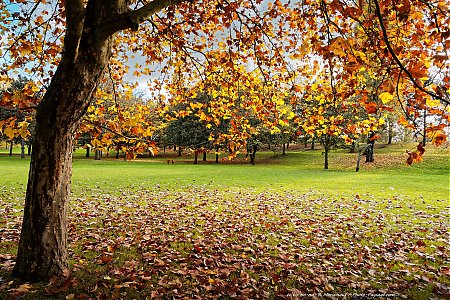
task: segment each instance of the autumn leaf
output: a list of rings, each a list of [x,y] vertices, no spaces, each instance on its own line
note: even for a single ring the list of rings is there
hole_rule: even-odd
[[[447,141],[447,135],[444,133],[440,131],[436,133],[433,136],[432,142],[437,146],[441,146],[443,144]]]
[[[393,100],[394,96],[390,93],[386,92],[379,94],[379,97],[383,104],[386,104]]]
[[[9,139],[13,139],[16,135],[17,131],[15,129],[8,127],[6,128],[5,128],[3,132]]]

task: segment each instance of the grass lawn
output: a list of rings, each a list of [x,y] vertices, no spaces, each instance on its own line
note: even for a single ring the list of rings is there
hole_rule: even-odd
[[[14,299],[21,297],[28,299],[86,299],[98,297],[102,299],[179,298],[297,298],[312,299],[312,295],[330,296],[340,294],[351,296],[383,294],[385,298],[438,299],[448,297],[450,292],[449,191],[449,148],[427,147],[423,162],[406,167],[405,148],[413,145],[393,145],[376,149],[374,164],[363,163],[359,172],[355,172],[356,156],[340,150],[331,153],[329,170],[322,170],[323,158],[321,151],[300,150],[289,152],[285,156],[271,152],[257,153],[257,165],[242,164],[244,158],[238,157],[236,163],[224,162],[214,165],[212,156],[207,158],[210,162],[193,165],[191,157],[173,158],[176,163],[168,165],[164,156],[127,162],[107,157],[100,161],[83,158],[83,151],[77,151],[74,160],[69,235],[72,275],[64,280],[56,280],[49,285],[20,283],[12,280],[10,274],[17,246],[29,159],[0,153],[0,298]]]

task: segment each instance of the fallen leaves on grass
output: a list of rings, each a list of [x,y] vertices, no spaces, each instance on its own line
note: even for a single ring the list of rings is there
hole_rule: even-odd
[[[448,296],[450,283],[449,268],[450,262],[448,221],[449,211],[428,206],[417,210],[413,203],[405,203],[405,199],[381,199],[365,195],[357,195],[353,198],[326,198],[313,191],[306,194],[287,193],[282,195],[239,191],[222,192],[210,189],[194,188],[192,190],[175,192],[160,190],[129,194],[125,191],[119,196],[102,196],[75,199],[70,219],[69,238],[74,277],[53,283],[44,290],[49,295],[61,295],[67,299],[129,299],[142,297],[161,298],[216,299],[220,298],[263,299],[269,298],[290,299],[299,295],[340,294],[388,294],[407,298],[422,292],[427,297],[443,298]],[[7,269],[11,256],[1,255],[2,270]],[[13,229],[6,238],[14,240],[17,236]],[[8,223],[9,228],[16,228],[14,224]]]

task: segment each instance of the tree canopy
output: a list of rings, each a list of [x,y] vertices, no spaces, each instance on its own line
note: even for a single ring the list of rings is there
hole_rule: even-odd
[[[291,105],[297,105],[305,101],[304,93],[323,93],[328,102],[333,98],[337,105],[351,101],[374,116],[386,108],[398,106],[405,112],[401,122],[406,126],[415,127],[414,116],[424,109],[436,117],[430,117],[429,135],[431,139],[438,135],[442,138],[443,128],[448,123],[449,79],[448,48],[450,44],[448,1],[407,1],[397,2],[373,0],[356,2],[346,1],[238,1],[127,1],[114,17],[105,18],[96,30],[107,36],[115,33],[111,58],[102,80],[112,80],[116,88],[114,93],[133,92],[128,80],[149,81],[145,91],[154,102],[182,102],[195,98],[197,93],[205,93],[212,96],[210,113],[202,118],[214,123],[224,116],[235,117],[235,132],[246,133],[247,119],[241,115],[241,108],[251,110],[270,127],[277,128],[278,122],[288,120],[280,105],[286,94],[290,95]],[[58,1],[4,1],[2,5],[2,85],[7,86],[19,75],[25,73],[32,78],[34,83],[25,93],[31,95],[46,90],[63,54],[67,56],[70,50],[75,57],[80,36],[88,30],[86,17],[90,9],[88,4],[99,5],[96,1],[68,1],[64,4]],[[25,97],[15,97],[8,91],[2,98],[2,104],[13,101],[17,105],[23,107],[30,105]],[[3,122],[2,131],[11,134],[14,127]]]

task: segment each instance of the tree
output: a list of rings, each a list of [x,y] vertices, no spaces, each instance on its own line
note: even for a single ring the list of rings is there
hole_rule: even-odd
[[[37,88],[33,82],[24,77],[19,77],[1,92],[2,98],[0,109],[0,133],[3,132],[3,137],[10,142],[10,156],[12,155],[13,143],[21,143],[21,157],[25,158],[25,144],[30,142],[34,126],[35,105],[38,101],[39,93],[34,94]]]
[[[113,78],[119,80],[125,76],[127,67],[122,63],[131,53],[142,52],[147,63],[163,64],[162,68],[143,67],[135,72],[136,76],[143,74],[171,74],[180,79],[170,84],[164,76],[152,83],[153,87],[177,88],[180,95],[184,93],[186,86],[203,86],[203,91],[214,96],[215,118],[220,118],[226,110],[220,107],[236,105],[234,101],[242,98],[241,90],[246,92],[246,106],[260,116],[276,110],[276,104],[282,94],[297,84],[302,76],[314,77],[314,72],[305,73],[302,63],[316,55],[326,60],[330,52],[342,49],[341,56],[348,57],[341,73],[349,87],[358,85],[351,73],[370,65],[364,51],[380,57],[380,63],[399,84],[386,86],[386,100],[391,101],[397,93],[412,87],[421,102],[431,97],[444,103],[450,103],[444,92],[448,91],[450,84],[447,50],[450,14],[445,2],[396,2],[372,0],[367,2],[315,1],[286,3],[276,0],[266,5],[260,0],[200,1],[165,0],[141,1],[105,0],[68,0],[64,1],[13,1],[0,3],[0,29],[8,42],[2,45],[2,63],[5,71],[0,74],[2,81],[8,81],[21,69],[33,75],[45,88],[45,93],[38,107],[23,222],[14,274],[25,279],[39,280],[67,273],[67,206],[70,190],[73,141],[77,128],[90,105],[100,81],[108,70]],[[441,75],[439,82],[425,87],[423,81],[433,66]],[[347,42],[345,38],[352,29],[359,26],[361,34]],[[331,44],[323,45],[321,41],[327,29],[334,38]],[[221,86],[219,98],[208,91],[211,87],[218,93],[217,86]],[[234,134],[240,134],[239,127],[235,127]],[[275,125],[273,121],[267,120],[268,126]],[[246,122],[235,122],[242,127]],[[438,110],[444,115],[441,105]]]
[[[96,159],[101,159],[100,152],[104,152],[109,153],[110,148],[115,148],[117,152],[122,151],[126,154],[124,159],[134,159],[137,154],[148,151],[152,154],[156,153],[155,136],[156,126],[159,122],[156,111],[156,105],[150,101],[145,101],[132,94],[132,86],[124,85],[121,92],[110,84],[102,84],[102,87],[98,89],[95,96],[95,100],[88,109],[78,132],[77,137],[83,137],[83,134],[87,134],[90,138],[88,146],[92,146],[96,151]]]
[[[201,121],[194,110],[190,114],[186,114],[186,103],[181,103],[176,106],[168,113],[174,114],[178,114],[178,116],[168,123],[164,131],[165,141],[171,144],[174,144],[180,147],[193,149],[194,153],[194,164],[197,164],[198,160],[198,153],[205,153],[211,146],[210,136],[212,131],[206,127],[206,123]],[[191,101],[191,107],[197,107],[196,103],[201,104],[198,110],[203,106],[202,99],[196,99],[200,101]],[[179,116],[180,112],[183,116]]]
[[[66,15],[65,26],[64,51],[49,85],[36,113],[36,126],[25,205],[23,222],[14,274],[19,277],[31,280],[44,279],[56,274],[66,274],[68,270],[67,251],[67,206],[70,188],[72,157],[74,134],[89,106],[99,82],[108,66],[118,31],[136,27],[145,19],[168,6],[182,1],[153,1],[133,11],[128,11],[125,1],[89,1],[85,6],[84,1],[74,1],[65,1],[65,7],[58,6],[58,10]],[[29,45],[22,43],[19,50],[23,52]],[[65,22],[59,18],[58,22]]]

